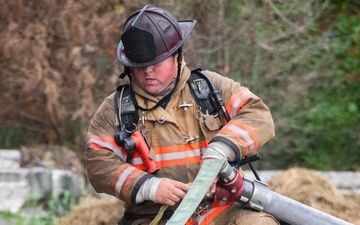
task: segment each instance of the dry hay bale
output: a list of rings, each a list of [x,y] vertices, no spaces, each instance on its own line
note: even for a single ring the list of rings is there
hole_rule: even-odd
[[[346,203],[347,203],[349,208],[351,208],[351,210],[347,211],[346,214],[348,217],[348,221],[350,221],[356,225],[360,225],[360,218],[359,214],[360,208],[360,194],[358,193],[350,193],[344,195]]]
[[[269,188],[273,191],[307,205],[324,212],[339,218],[353,223],[360,224],[358,213],[360,209],[360,196],[357,198],[350,198],[346,195],[342,194],[331,182],[316,174],[315,171],[303,168],[290,168],[269,183]],[[354,194],[352,195],[359,196]]]
[[[117,224],[123,213],[123,209],[122,202],[114,198],[98,198],[91,196],[86,196],[81,199],[79,204],[75,206],[71,212],[63,216],[58,219],[58,225],[74,225],[72,224],[81,225],[112,225]]]

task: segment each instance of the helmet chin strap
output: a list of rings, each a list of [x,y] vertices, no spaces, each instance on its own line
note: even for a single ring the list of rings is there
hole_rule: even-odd
[[[129,76],[130,79],[131,69],[130,68],[125,66],[124,69],[124,70],[119,76],[119,78],[123,79],[127,76]]]
[[[161,106],[164,108],[165,108],[176,88],[179,82],[180,78],[181,71],[182,57],[182,48],[179,48],[177,52],[178,56],[177,60],[177,64],[178,68],[177,69],[177,73],[174,87],[171,91],[170,93],[169,93],[161,99],[152,107],[148,109],[142,107],[138,105],[137,100],[136,102],[135,94],[134,90],[133,90],[130,85],[130,95],[131,99],[136,107],[141,110],[144,111],[150,111],[160,106]],[[118,77],[123,78],[124,78],[127,74],[131,80],[130,72],[131,74],[131,71],[129,67],[125,67],[124,72]]]

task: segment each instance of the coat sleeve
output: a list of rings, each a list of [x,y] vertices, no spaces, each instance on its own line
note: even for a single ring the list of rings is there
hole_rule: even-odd
[[[116,144],[114,137],[118,129],[116,125],[116,115],[114,109],[113,103],[114,93],[104,100],[104,101],[95,113],[91,120],[87,135],[85,154],[87,172],[89,180],[91,184],[97,192],[111,194],[124,201],[135,204],[136,195],[142,183],[153,176],[125,162],[128,156],[126,151]]]
[[[230,121],[226,121],[224,127],[215,135],[211,141],[220,141],[225,143],[235,151],[238,160],[250,153],[256,152],[259,149],[269,140],[275,136],[274,125],[270,110],[259,97],[254,94],[247,88],[243,86],[239,83],[213,72],[206,71],[206,73],[213,82],[215,86],[218,90],[223,100],[227,112],[230,117]]]

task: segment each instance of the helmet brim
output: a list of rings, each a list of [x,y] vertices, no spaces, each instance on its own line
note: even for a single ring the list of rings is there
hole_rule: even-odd
[[[122,64],[127,67],[133,68],[140,67],[145,67],[154,65],[159,63],[175,53],[180,47],[182,47],[186,39],[189,35],[190,33],[193,29],[197,21],[195,20],[185,20],[181,21],[178,21],[179,27],[182,33],[182,40],[169,51],[163,54],[158,56],[153,60],[148,62],[140,63],[133,62],[127,58],[125,54],[123,42],[121,40],[119,43],[117,49],[117,57],[121,64]]]

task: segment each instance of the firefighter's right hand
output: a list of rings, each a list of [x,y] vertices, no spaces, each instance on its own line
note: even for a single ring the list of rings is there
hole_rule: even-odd
[[[170,206],[174,206],[176,203],[180,202],[180,200],[184,198],[186,194],[190,187],[186,184],[181,182],[166,178],[163,178],[160,183],[157,190],[156,195],[155,202],[161,204],[165,204]]]
[[[236,157],[236,155],[232,148],[226,144],[222,142],[218,141],[214,141],[209,144],[205,152],[200,163],[200,167],[202,166],[203,160],[212,159],[225,159],[228,161],[234,161]],[[218,177],[213,182],[206,194],[206,197],[209,197],[214,194],[217,188]]]
[[[164,204],[172,206],[174,205],[182,199],[190,188],[187,184],[166,178],[152,177],[144,182],[141,186],[137,194],[136,199],[136,203],[139,204],[145,201],[145,200],[149,200],[160,204]]]

